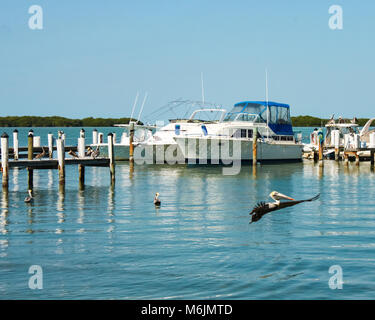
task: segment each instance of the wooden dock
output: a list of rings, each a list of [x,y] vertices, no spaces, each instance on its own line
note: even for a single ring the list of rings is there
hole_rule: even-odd
[[[77,146],[71,146],[65,147],[65,138],[59,131],[59,135],[56,141],[56,146],[53,146],[53,138],[52,134],[48,134],[48,146],[42,146],[34,147],[34,138],[32,129],[28,134],[28,147],[18,147],[18,130],[13,131],[13,140],[14,144],[13,148],[9,148],[9,136],[4,132],[1,137],[1,167],[3,192],[8,190],[9,173],[10,169],[17,168],[27,168],[28,172],[28,189],[33,191],[33,170],[48,169],[54,169],[58,170],[59,180],[59,184],[65,186],[65,165],[78,165],[79,179],[80,186],[84,186],[85,171],[85,167],[109,167],[111,185],[115,183],[115,166],[113,133],[108,133],[108,157],[100,157],[100,148],[93,150],[90,148],[86,149],[85,144],[85,132],[82,128]],[[53,151],[57,151],[57,158],[53,159]],[[28,153],[20,157],[20,152],[27,152]],[[70,157],[65,156],[67,151]]]

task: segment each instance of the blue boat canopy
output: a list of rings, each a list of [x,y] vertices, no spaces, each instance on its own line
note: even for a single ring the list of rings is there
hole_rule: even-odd
[[[269,101],[243,101],[235,104],[233,108],[225,117],[224,121],[251,121],[257,123],[267,123],[267,106],[269,111],[268,124],[270,128],[275,134],[282,135],[293,135],[292,125],[290,117],[290,106],[286,104]]]

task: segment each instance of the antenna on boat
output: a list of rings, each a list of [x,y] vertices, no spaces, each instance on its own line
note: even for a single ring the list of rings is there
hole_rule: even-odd
[[[269,113],[268,96],[268,71],[266,67],[265,72],[265,74],[266,78],[265,76],[266,81],[265,85],[266,91],[266,100],[267,116],[267,137],[269,140]]]
[[[203,77],[203,72],[201,72],[201,83],[202,97],[202,103],[204,106],[204,99],[205,101],[204,96],[204,92]]]
[[[131,116],[129,121],[131,121],[132,118],[134,113],[135,107],[137,103],[139,94],[139,92],[137,92],[135,100],[133,106]]]
[[[140,111],[138,117],[137,122],[137,124],[139,120],[142,112],[143,110],[144,105],[148,95],[148,93],[146,92],[144,97]]]

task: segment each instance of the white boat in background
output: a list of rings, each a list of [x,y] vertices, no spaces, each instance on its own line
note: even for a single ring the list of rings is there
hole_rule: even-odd
[[[228,113],[222,121],[209,125],[202,125],[202,130],[198,133],[186,132],[185,134],[174,137],[181,150],[186,161],[194,163],[197,159],[201,163],[209,162],[214,163],[227,161],[226,156],[232,160],[252,160],[253,156],[252,152],[254,139],[253,132],[257,131],[257,159],[259,162],[272,161],[302,161],[302,143],[295,139],[290,117],[290,109],[289,105],[270,101],[246,101],[235,104],[232,110]],[[224,149],[227,154],[223,154]]]
[[[361,130],[355,117],[351,120],[345,120],[340,117],[336,121],[333,115],[325,126],[326,130],[324,137],[323,152],[323,156],[327,158],[333,159],[335,154],[335,148],[342,147],[346,149],[371,148],[375,148],[375,130],[370,130],[372,124],[375,120],[375,118],[370,119]],[[318,136],[321,131],[323,135],[323,130],[316,128],[310,135],[310,141],[308,144],[304,144],[303,151],[307,154],[319,150],[319,140]],[[370,156],[370,151],[360,151],[360,156]]]

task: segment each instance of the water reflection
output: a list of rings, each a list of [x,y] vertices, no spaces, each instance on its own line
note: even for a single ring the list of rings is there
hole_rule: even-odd
[[[8,190],[7,188],[3,188],[2,192],[1,203],[0,226],[0,234],[4,234],[4,235],[8,233],[8,226],[9,202],[9,195]]]

